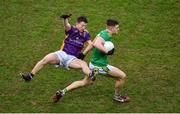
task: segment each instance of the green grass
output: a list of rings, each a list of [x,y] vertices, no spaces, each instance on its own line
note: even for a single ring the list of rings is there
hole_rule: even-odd
[[[0,60],[0,112],[180,112],[180,68],[180,41],[179,37],[180,25],[180,2],[177,0],[75,0],[26,0],[1,0],[0,3]],[[36,63],[44,56],[50,52],[58,50],[63,40],[64,35],[64,31],[62,23],[59,19],[59,15],[68,12],[72,13],[71,24],[74,24],[78,15],[86,15],[89,20],[88,29],[93,39],[99,31],[105,28],[105,21],[109,18],[113,18],[120,21],[120,33],[114,37],[113,41],[116,47],[116,54],[110,58],[110,64],[119,67],[128,75],[128,79],[125,84],[122,92],[129,95],[133,100],[128,103],[122,104],[112,101],[114,83],[113,79],[100,76],[93,85],[70,92],[58,104],[51,104],[51,97],[55,91],[68,85],[74,81],[83,78],[83,74],[81,71],[60,69],[55,68],[51,65],[47,65],[30,83],[26,83],[21,80],[18,75],[21,72],[30,71]],[[89,61],[91,53],[86,57],[86,61]]]

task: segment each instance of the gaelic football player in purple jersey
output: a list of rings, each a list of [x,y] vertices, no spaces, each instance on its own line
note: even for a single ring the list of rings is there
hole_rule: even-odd
[[[68,18],[72,15],[70,14],[68,15],[62,15],[61,18],[63,18],[63,22],[65,30],[65,34],[66,36],[64,40],[60,50],[48,54],[35,65],[31,72],[23,73],[21,73],[22,78],[26,81],[30,81],[37,73],[39,71],[47,64],[51,64],[63,66],[68,69],[71,68],[78,69],[82,69],[83,73],[87,76],[81,81],[87,80],[89,80],[85,82],[91,82],[92,79],[93,81],[94,73],[89,68],[86,62],[84,61],[83,60],[86,54],[90,51],[92,47],[92,43],[90,39],[90,35],[86,29],[87,24],[88,22],[86,17],[85,16],[81,16],[77,18],[77,21],[75,26],[70,25],[69,21],[68,23]],[[67,89],[66,88],[63,90],[63,94],[65,94],[65,92],[80,86],[82,85],[83,87],[83,83],[77,83],[78,85],[75,84]],[[88,44],[84,51],[82,52],[81,52],[86,41]]]

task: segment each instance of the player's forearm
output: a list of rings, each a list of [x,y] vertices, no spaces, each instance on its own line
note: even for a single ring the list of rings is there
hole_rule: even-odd
[[[68,20],[69,19],[64,19],[63,21],[64,27],[67,31],[70,30],[71,26]]]
[[[93,47],[92,43],[91,45],[90,43],[85,49],[83,52],[84,55],[86,55]]]
[[[93,43],[93,46],[99,50],[104,53],[107,53],[107,51],[102,44],[97,43]]]

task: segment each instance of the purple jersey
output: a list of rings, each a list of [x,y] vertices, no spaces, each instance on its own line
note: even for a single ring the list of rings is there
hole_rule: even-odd
[[[90,34],[86,31],[80,33],[78,29],[76,27],[72,26],[71,25],[71,29],[69,31],[65,31],[66,37],[64,40],[63,45],[62,44],[61,50],[65,51],[67,54],[73,55],[77,57],[78,57],[81,52],[81,51],[83,48],[85,42],[89,40],[90,40]]]

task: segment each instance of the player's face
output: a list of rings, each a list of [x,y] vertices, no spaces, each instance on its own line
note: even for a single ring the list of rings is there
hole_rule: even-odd
[[[82,32],[86,29],[87,23],[83,22],[79,22],[81,23],[77,23],[76,26],[79,31]]]
[[[119,25],[115,25],[117,26],[112,27],[112,32],[116,34],[118,33],[119,29]]]

